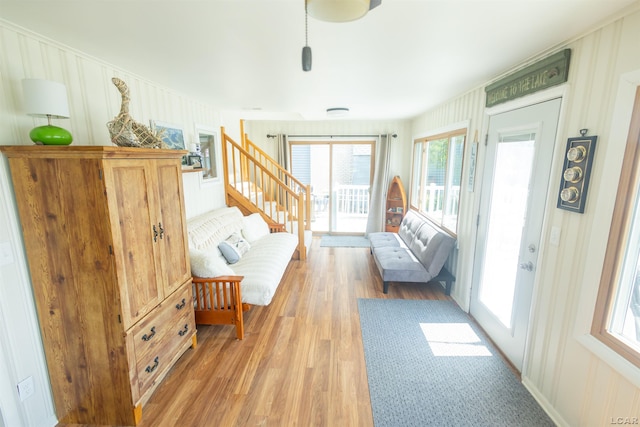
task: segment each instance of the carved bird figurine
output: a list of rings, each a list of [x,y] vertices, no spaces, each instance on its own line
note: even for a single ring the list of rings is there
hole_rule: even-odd
[[[107,123],[107,127],[110,133],[112,142],[118,146],[131,147],[156,148],[168,148],[166,144],[162,140],[162,132],[158,133],[153,131],[146,126],[133,120],[129,113],[129,105],[130,101],[129,90],[125,82],[117,77],[113,77],[112,81],[120,93],[122,98],[121,108],[119,114],[112,120]]]

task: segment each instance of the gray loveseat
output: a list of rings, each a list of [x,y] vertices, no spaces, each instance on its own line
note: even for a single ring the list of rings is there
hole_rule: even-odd
[[[455,244],[455,239],[445,232],[433,225],[427,220],[413,211],[409,210],[401,222],[398,233],[386,232],[371,233],[369,236],[371,251],[384,283],[383,293],[388,293],[389,282],[411,282],[426,283],[432,281],[445,282],[445,294],[450,295],[452,282],[456,279],[443,267]]]

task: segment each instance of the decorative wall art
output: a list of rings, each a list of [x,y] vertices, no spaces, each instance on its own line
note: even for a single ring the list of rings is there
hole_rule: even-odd
[[[486,87],[486,106],[487,108],[528,95],[547,88],[567,82],[571,53],[571,49],[565,49],[535,63],[502,78]]]
[[[557,204],[558,208],[580,213],[584,212],[588,187],[595,148],[597,136],[586,137],[587,129],[580,129],[581,137],[573,138],[568,138],[566,149],[562,176]]]
[[[155,121],[151,120],[151,127],[156,133],[161,134],[161,139],[167,146],[166,148],[172,149],[183,150],[185,149],[184,134],[183,129],[178,125],[176,125],[159,121]]]

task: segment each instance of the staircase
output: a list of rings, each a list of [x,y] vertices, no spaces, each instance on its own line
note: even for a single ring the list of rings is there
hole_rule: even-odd
[[[223,165],[225,184],[225,198],[227,206],[237,206],[244,214],[259,213],[271,227],[297,235],[299,243],[295,256],[304,261],[310,247],[312,234],[310,229],[311,213],[311,195],[310,186],[303,184],[282,167],[265,152],[249,140],[244,133],[241,145],[228,136],[222,126],[221,131]]]

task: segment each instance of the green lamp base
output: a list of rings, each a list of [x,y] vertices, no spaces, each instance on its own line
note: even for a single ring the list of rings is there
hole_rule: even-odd
[[[59,127],[51,125],[46,125],[32,129],[29,135],[32,141],[37,144],[50,145],[68,145],[72,143],[73,139],[69,131]]]

